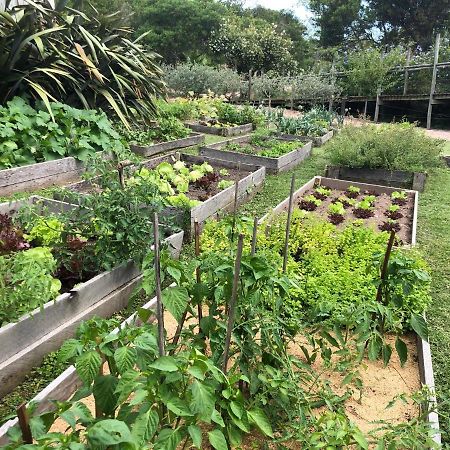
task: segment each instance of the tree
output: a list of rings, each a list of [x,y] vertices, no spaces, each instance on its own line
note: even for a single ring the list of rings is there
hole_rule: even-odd
[[[279,73],[285,73],[295,69],[296,64],[291,54],[292,46],[292,41],[283,31],[279,31],[277,26],[260,19],[244,18],[234,16],[223,20],[218,31],[214,32],[210,45],[213,52],[221,57],[226,63],[240,72],[273,70]]]
[[[359,19],[359,15],[361,8],[361,0],[309,0],[309,5],[315,16],[314,21],[320,30],[320,44],[326,47],[342,45],[352,29],[352,25]]]
[[[448,23],[450,12],[450,0],[368,0],[367,12],[373,19],[375,26],[382,30],[384,42],[391,43],[398,43],[403,40],[416,44],[424,51],[434,44],[434,34],[438,31],[444,29]]]
[[[133,25],[137,30],[137,34],[148,33],[143,41],[154,51],[162,55],[165,63],[174,64],[191,59],[195,60],[207,58],[210,52],[208,44],[212,31],[219,28],[222,18],[228,14],[227,6],[214,0],[154,0],[150,2],[146,0],[130,0],[133,8],[136,12],[133,21]]]

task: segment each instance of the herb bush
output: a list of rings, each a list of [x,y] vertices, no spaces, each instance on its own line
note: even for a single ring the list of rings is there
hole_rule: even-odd
[[[275,139],[265,139],[258,136],[253,136],[249,143],[250,144],[228,144],[225,148],[225,150],[266,157],[277,158],[300,148],[304,145],[299,142],[288,142]]]
[[[238,125],[242,125],[250,123],[256,128],[264,123],[264,115],[260,112],[251,106],[247,105],[240,107],[234,106],[228,103],[222,102],[217,105],[217,116],[218,120],[222,122],[227,123]]]
[[[48,112],[38,105],[37,109],[33,108],[22,98],[16,97],[0,108],[0,169],[8,168],[57,159],[70,156],[85,162],[91,154],[100,151],[122,152],[123,148],[119,135],[113,128],[110,122],[104,113],[91,110],[80,110],[57,102],[49,104],[54,120]]]
[[[443,146],[443,141],[426,136],[425,132],[407,121],[399,124],[387,124],[377,125],[371,124],[360,126],[346,126],[327,146],[327,151],[333,164],[355,168],[381,168],[389,170],[424,171],[441,165],[440,156]]]

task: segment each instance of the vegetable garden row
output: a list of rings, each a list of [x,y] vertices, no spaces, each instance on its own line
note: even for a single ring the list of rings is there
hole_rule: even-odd
[[[21,136],[23,160],[1,152],[0,184],[5,203],[0,204],[0,342],[0,395],[6,397],[49,352],[58,351],[59,361],[71,366],[34,397],[36,401],[20,406],[0,428],[1,448],[133,449],[240,448],[380,448],[437,448],[440,439],[425,311],[430,304],[430,271],[416,245],[418,206],[417,180],[426,181],[426,172],[440,165],[440,143],[430,139],[409,124],[341,128],[339,120],[321,109],[288,120],[278,111],[233,106],[220,99],[205,97],[160,103],[157,121],[130,130],[98,116],[87,118],[71,109],[59,124],[16,99],[2,111],[16,136]],[[290,196],[263,217],[239,216],[239,205],[262,196],[267,172],[275,176],[305,164],[323,143],[329,162],[347,169],[386,170],[391,175],[376,184],[345,178],[316,176],[295,191],[293,175]],[[73,139],[70,153],[62,143],[56,160],[49,152],[69,129]],[[138,295],[134,313],[124,322],[112,317]],[[53,137],[39,140],[35,130],[44,125]],[[77,157],[66,172],[59,171],[67,158]],[[399,185],[397,171],[408,174]],[[38,187],[46,190],[31,194]]]

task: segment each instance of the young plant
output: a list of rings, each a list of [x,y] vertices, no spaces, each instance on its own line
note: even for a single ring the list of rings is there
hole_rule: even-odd
[[[389,218],[388,220],[379,225],[379,229],[382,231],[393,231],[398,232],[401,230],[401,226],[397,221],[397,220]]]
[[[14,224],[12,219],[9,215],[5,214],[0,214],[0,255],[27,249],[31,246],[26,240],[21,229]]]
[[[347,208],[356,204],[356,200],[354,199],[348,198],[348,197],[344,195],[337,197],[337,201],[338,201],[343,204],[344,208]]]
[[[361,201],[355,204],[353,211],[353,213],[357,218],[364,219],[371,217],[374,215],[374,208],[372,202],[370,198],[366,197]]]
[[[234,181],[230,180],[221,180],[220,182],[219,180],[218,186],[217,186],[219,190],[224,190],[231,186],[232,186],[236,183]]]
[[[344,221],[345,209],[341,202],[334,202],[336,203],[331,203],[328,208],[329,216],[328,214],[329,221],[335,225],[336,225]]]
[[[393,191],[391,195],[392,204],[402,206],[406,204],[407,202],[407,193],[404,191]]]
[[[397,220],[403,217],[403,215],[400,211],[400,206],[395,204],[393,204],[389,206],[389,208],[385,211],[384,215],[393,220]]]
[[[323,201],[324,200],[331,194],[332,190],[328,188],[321,186],[316,186],[313,191],[312,195],[318,199],[322,200]]]
[[[322,200],[321,200],[317,198],[313,195],[308,195],[301,199],[301,200],[299,204],[299,207],[304,210],[309,211],[313,211],[317,209],[322,203]]]
[[[229,175],[229,171],[227,169],[223,168],[219,170],[220,177],[221,176],[227,176]]]
[[[347,188],[346,193],[347,197],[351,199],[355,199],[359,196],[360,192],[360,188],[351,185]]]

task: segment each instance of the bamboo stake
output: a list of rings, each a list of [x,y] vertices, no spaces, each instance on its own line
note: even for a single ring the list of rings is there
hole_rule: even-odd
[[[254,217],[253,230],[252,239],[251,250],[251,254],[252,256],[255,255],[256,251],[256,244],[257,234],[258,220],[257,216]]]
[[[159,236],[159,230],[158,215],[155,211],[153,224],[154,230],[154,254],[155,262],[154,260],[155,274],[156,293],[157,301],[157,309],[158,331],[158,341],[159,355],[164,357],[165,353],[164,330],[164,312],[162,303],[161,286],[160,259]]]
[[[234,240],[234,238],[236,223],[237,206],[238,200],[238,182],[236,179],[235,186],[234,198],[233,217],[232,227],[231,242],[235,241]]]
[[[291,184],[289,201],[288,212],[286,227],[285,239],[283,259],[283,273],[287,272],[286,271],[287,263],[288,250],[289,242],[290,226],[293,204],[293,200],[295,185],[295,174],[293,174],[291,180]]]
[[[236,305],[237,295],[239,280],[239,275],[240,271],[244,236],[241,232],[238,239],[237,253],[235,263],[234,277],[233,284],[232,293],[230,301],[227,329],[226,338],[223,357],[223,365],[222,369],[225,374],[227,373],[227,367],[228,363],[230,346],[231,342],[231,336],[234,325],[235,315],[235,309]]]
[[[33,442],[32,434],[29,422],[28,411],[27,413],[26,403],[22,403],[16,410],[19,424],[21,430],[23,442],[26,444],[32,444]]]
[[[198,219],[195,219],[194,223],[195,245],[195,256],[199,258],[200,252],[200,232]],[[203,316],[202,311],[202,302],[200,301],[198,305],[198,313],[199,333],[201,333],[202,332],[200,324],[201,321]],[[196,282],[199,283],[201,282],[201,276],[200,269],[198,266],[196,269]]]
[[[386,251],[381,272],[381,282],[379,286],[378,287],[376,300],[377,302],[381,302],[382,298],[382,284],[384,280],[385,282],[387,272],[388,264],[390,256],[395,239],[395,231],[391,229],[391,232]]]

